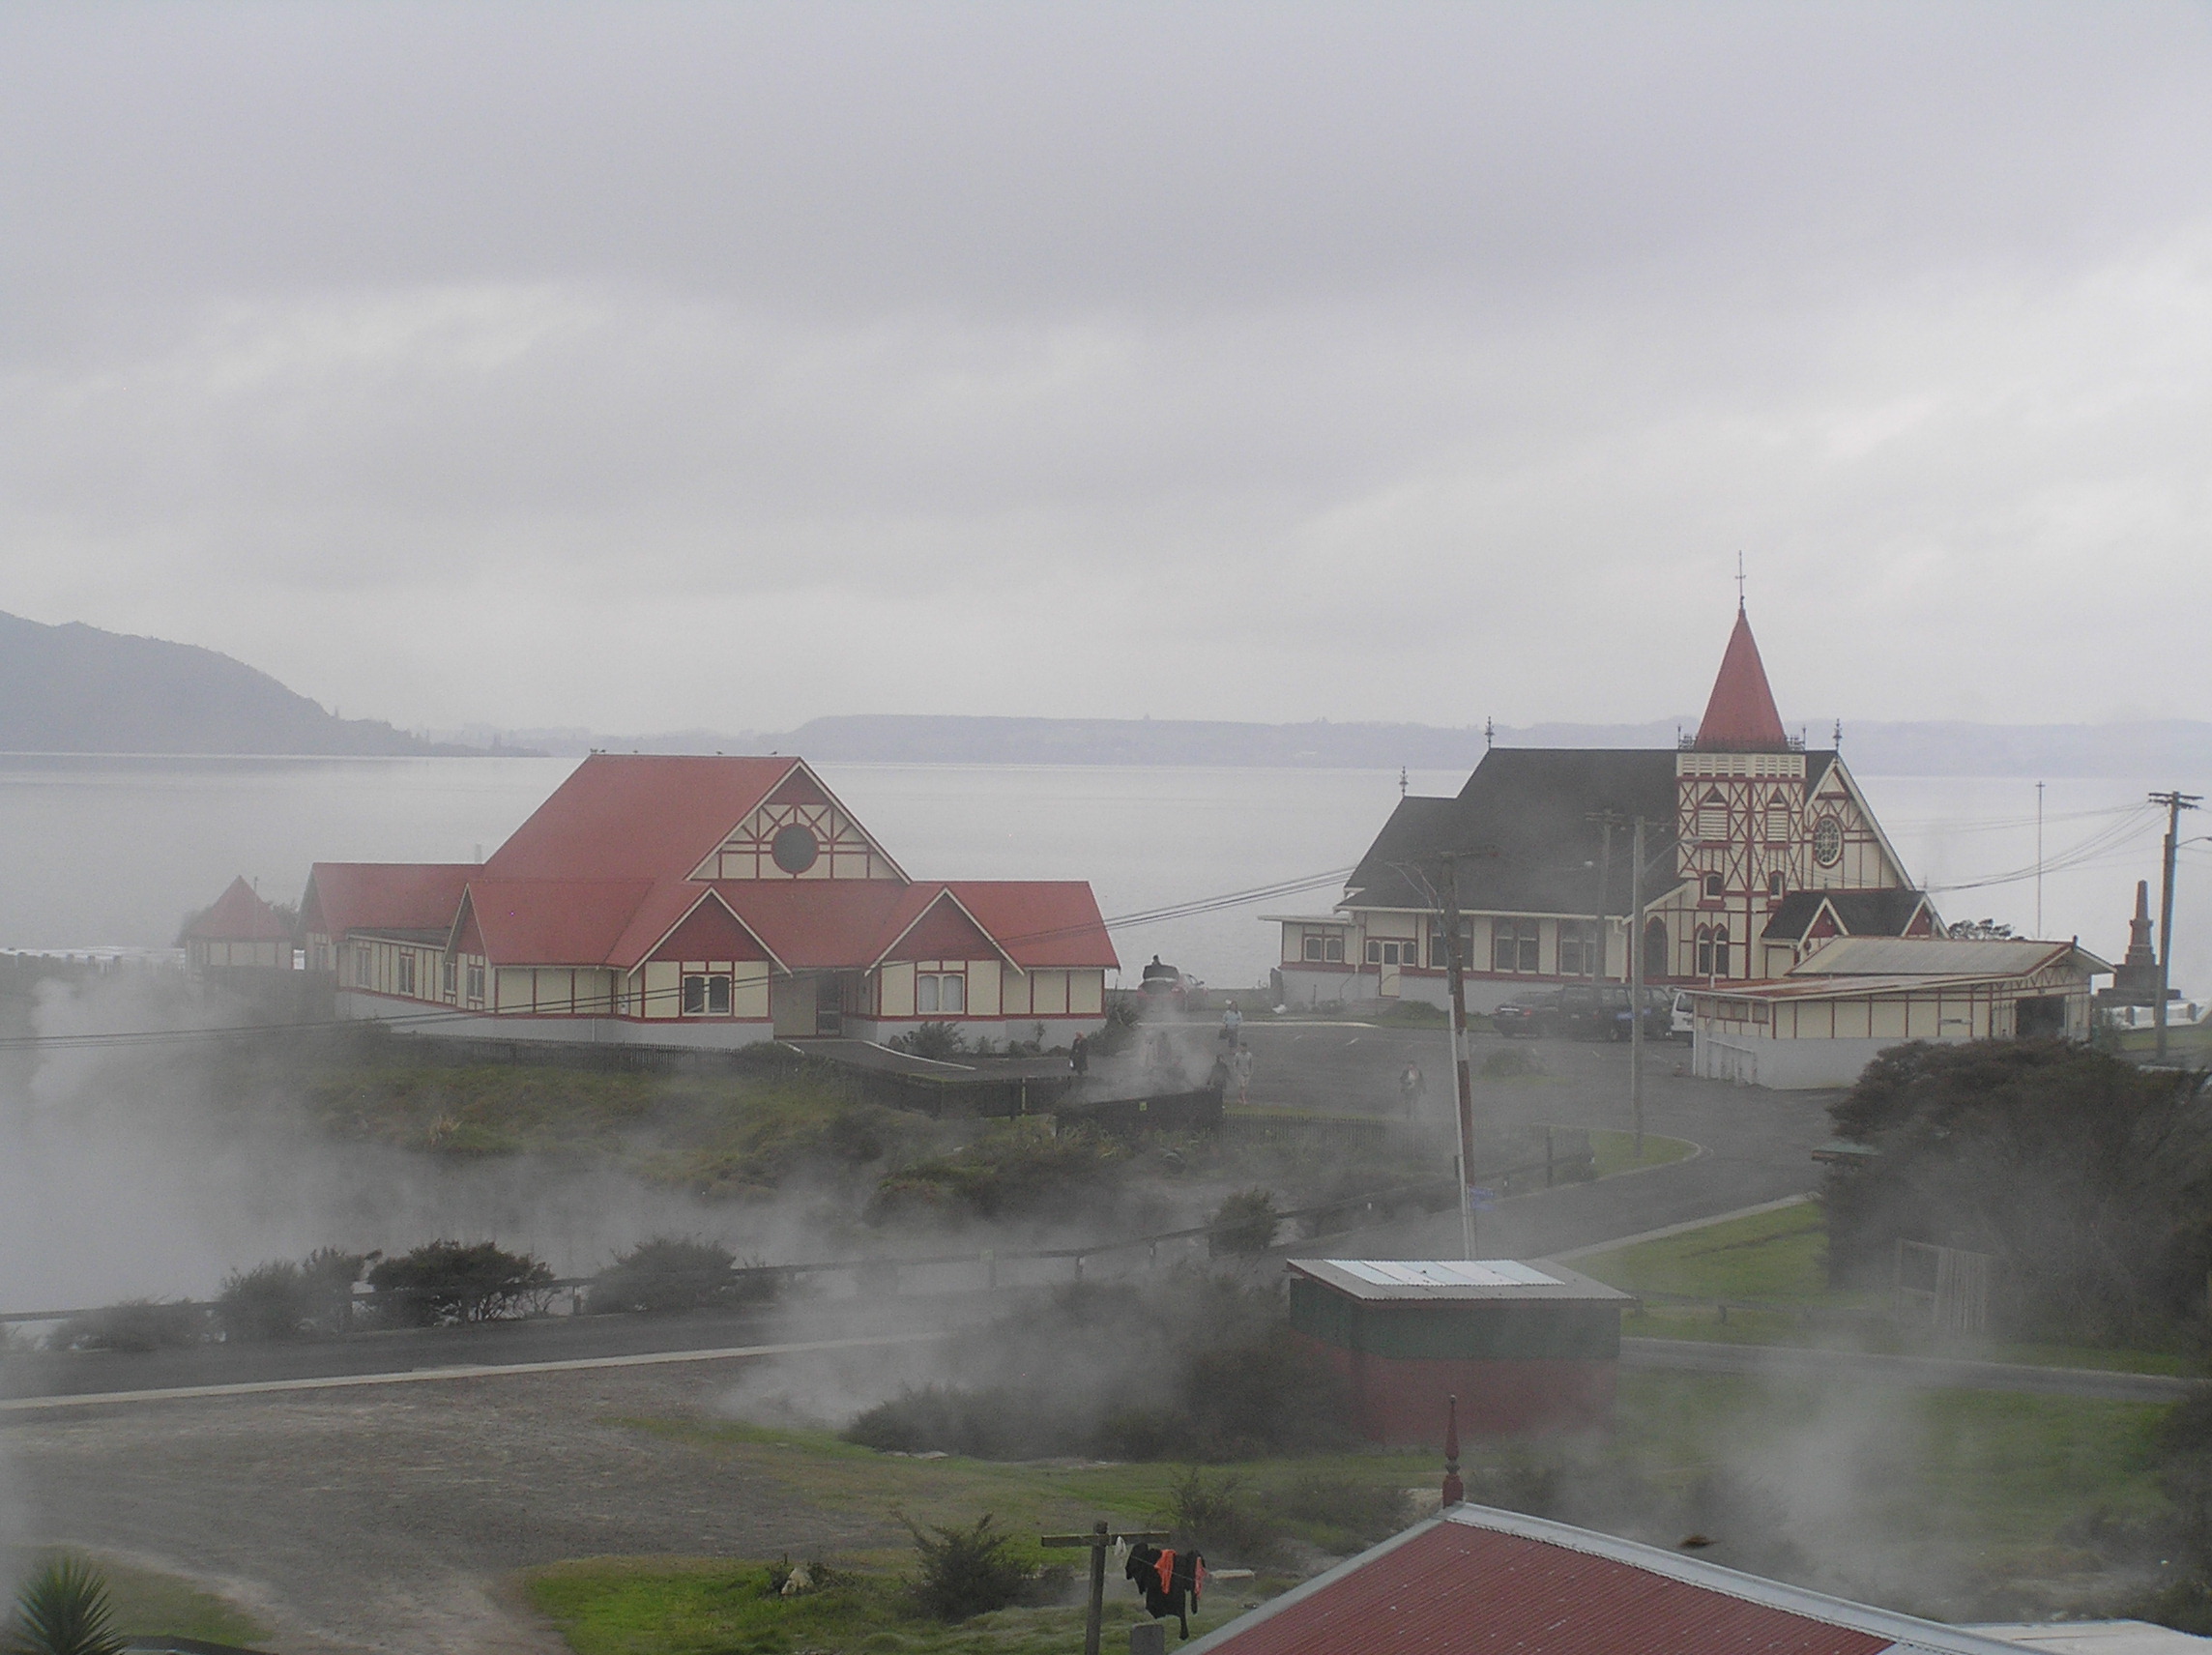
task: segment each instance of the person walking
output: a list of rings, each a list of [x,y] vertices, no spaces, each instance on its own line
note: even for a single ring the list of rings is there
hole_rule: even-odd
[[[1239,1107],[1249,1103],[1249,1086],[1254,1064],[1253,1054],[1248,1046],[1239,1041],[1234,1052],[1231,1063],[1231,1071],[1236,1084]]]
[[[1089,1057],[1089,1045],[1087,1036],[1079,1033],[1072,1040],[1069,1054],[1072,1072],[1078,1076],[1087,1075]]]
[[[1220,1037],[1233,1052],[1240,1042],[1241,1013],[1236,1002],[1231,1002],[1222,1013]]]
[[[1419,1101],[1425,1089],[1425,1079],[1418,1065],[1409,1062],[1400,1076],[1399,1086],[1403,1113],[1409,1120],[1415,1116]]]

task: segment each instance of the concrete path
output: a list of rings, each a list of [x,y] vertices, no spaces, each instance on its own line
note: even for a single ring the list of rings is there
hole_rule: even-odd
[[[1971,1389],[2126,1402],[2168,1403],[2197,1393],[2210,1381],[2190,1378],[2010,1364],[1957,1358],[1898,1355],[1794,1347],[1624,1337],[1620,1345],[1624,1368],[1849,1382],[1922,1389]]]

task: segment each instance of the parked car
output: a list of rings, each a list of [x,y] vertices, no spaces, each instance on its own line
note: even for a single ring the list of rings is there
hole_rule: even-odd
[[[1491,1014],[1499,1033],[1506,1036],[1567,1037],[1600,1040],[1629,1040],[1632,1031],[1632,991],[1625,985],[1580,983],[1544,991],[1533,991],[1510,998]],[[1670,1029],[1672,1001],[1667,991],[1646,989],[1644,1001],[1645,1038],[1665,1038]]]
[[[1511,1038],[1520,1035],[1538,1036],[1557,1033],[1558,1025],[1558,990],[1530,992],[1508,999],[1490,1013],[1492,1020],[1500,1036]]]
[[[1694,1031],[1693,1013],[1694,1009],[1694,998],[1687,990],[1675,993],[1673,1001],[1670,1022],[1670,1033],[1673,1038],[1686,1041],[1692,1039]]]

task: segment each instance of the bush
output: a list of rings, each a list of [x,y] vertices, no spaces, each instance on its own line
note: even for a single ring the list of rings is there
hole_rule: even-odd
[[[1228,1196],[1208,1222],[1208,1248],[1213,1255],[1257,1256],[1272,1245],[1280,1219],[1270,1191],[1254,1188]]]
[[[553,1278],[549,1266],[530,1256],[505,1252],[489,1241],[470,1245],[439,1239],[417,1248],[401,1258],[383,1260],[368,1272],[377,1316],[393,1325],[422,1326],[500,1320],[543,1313]]]
[[[942,1621],[958,1622],[1006,1607],[1017,1599],[1028,1581],[1031,1570],[1009,1553],[1014,1537],[993,1527],[993,1517],[986,1513],[968,1528],[937,1525],[919,1526],[902,1517],[918,1553],[918,1577],[914,1590],[922,1611]]]
[[[17,1593],[14,1612],[0,1643],[12,1655],[123,1655],[126,1640],[115,1632],[105,1581],[98,1570],[77,1558],[65,1556],[46,1564],[28,1579]]]
[[[592,1313],[618,1312],[674,1313],[772,1297],[774,1278],[764,1275],[737,1276],[735,1254],[717,1243],[669,1236],[649,1238],[594,1278],[587,1306]]]
[[[1485,1078],[1507,1079],[1536,1075],[1542,1071],[1531,1054],[1516,1046],[1503,1045],[1488,1053],[1481,1063],[1480,1072]]]
[[[958,1056],[965,1050],[965,1041],[956,1025],[943,1021],[923,1022],[909,1032],[894,1036],[888,1043],[892,1049],[919,1058],[943,1061]]]
[[[322,1248],[298,1263],[276,1260],[246,1272],[233,1272],[223,1283],[215,1307],[215,1318],[226,1341],[243,1343],[285,1340],[309,1331],[343,1332],[350,1323],[352,1289],[369,1256],[346,1253],[335,1248]]]
[[[1126,1153],[1114,1142],[1076,1130],[1054,1138],[1019,1130],[1004,1130],[950,1154],[919,1160],[882,1179],[863,1215],[870,1224],[914,1217],[1005,1219],[1070,1216],[1109,1199],[1123,1168]]]
[[[1280,1535],[1243,1496],[1243,1477],[1226,1472],[1210,1479],[1202,1470],[1191,1466],[1171,1479],[1162,1514],[1174,1533],[1175,1544],[1229,1558],[1253,1559],[1271,1552]]]
[[[207,1342],[211,1329],[207,1307],[189,1303],[137,1299],[83,1313],[66,1320],[48,1338],[49,1348],[58,1350],[105,1350],[130,1353],[147,1353],[161,1350],[189,1348]]]

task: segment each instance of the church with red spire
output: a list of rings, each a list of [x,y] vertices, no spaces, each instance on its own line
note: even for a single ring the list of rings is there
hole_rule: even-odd
[[[1929,936],[1940,932],[1939,916],[1912,882],[1837,750],[1811,750],[1785,728],[1746,612],[1740,603],[1702,721],[1674,749],[1492,748],[1456,797],[1404,797],[1327,914],[1266,915],[1281,928],[1280,999],[1291,1005],[1413,998],[1441,1005],[1447,952],[1442,921],[1445,869],[1455,869],[1470,1010],[1487,1012],[1531,988],[1630,981],[1632,919],[1641,897],[1644,980],[1663,987],[1778,977],[1826,940],[1841,936]],[[1644,824],[1643,879],[1632,877],[1634,826]]]

